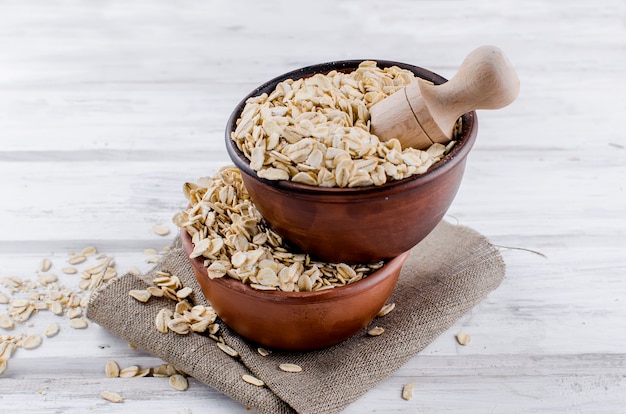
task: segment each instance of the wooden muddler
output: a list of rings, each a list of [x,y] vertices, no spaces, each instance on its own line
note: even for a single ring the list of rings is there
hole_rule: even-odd
[[[440,85],[433,85],[421,78],[374,105],[370,108],[371,122],[371,132],[384,142],[395,137],[399,140],[403,148],[410,147],[425,149],[436,142],[445,144],[451,140],[455,123],[460,116],[470,111],[480,109],[499,109],[513,102],[519,93],[519,78],[506,56],[498,48],[491,46],[482,46],[469,54],[462,63],[456,75],[450,80]]]

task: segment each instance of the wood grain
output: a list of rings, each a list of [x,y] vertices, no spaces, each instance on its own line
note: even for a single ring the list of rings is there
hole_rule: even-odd
[[[8,0],[0,2],[0,274],[33,278],[40,259],[50,257],[58,274],[69,252],[91,244],[116,257],[118,271],[149,268],[143,249],[164,247],[174,236],[158,237],[150,229],[157,222],[171,227],[171,216],[186,204],[181,191],[184,181],[211,174],[229,162],[223,143],[226,120],[238,101],[256,86],[284,72],[315,63],[352,58],[390,59],[418,65],[450,78],[471,49],[493,43],[505,52],[521,79],[520,95],[512,105],[497,111],[479,111],[479,138],[469,158],[462,186],[445,219],[475,228],[500,247],[507,265],[507,279],[489,297],[392,376],[348,408],[346,413],[407,412],[452,413],[618,413],[626,403],[626,195],[626,141],[623,124],[626,90],[626,3],[620,0],[552,2],[430,1],[319,1],[231,2],[151,1]],[[99,412],[245,413],[246,408],[194,380],[186,392],[177,392],[160,378],[106,379],[103,366],[111,358],[123,365],[157,366],[160,362],[94,325],[83,331],[72,330],[55,316],[42,312],[33,319],[34,327],[20,325],[10,333],[43,330],[51,321],[60,321],[61,332],[34,351],[18,350],[0,380],[0,413]],[[127,399],[117,406],[98,397],[103,390],[121,392]],[[414,382],[416,394],[410,402],[400,398],[403,384]],[[473,340],[464,348],[453,339],[457,331],[470,334]],[[72,276],[60,275],[65,283],[76,283]]]

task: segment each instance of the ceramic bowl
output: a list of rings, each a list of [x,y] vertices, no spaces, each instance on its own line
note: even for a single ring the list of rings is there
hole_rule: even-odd
[[[190,259],[197,279],[205,297],[225,324],[242,336],[268,348],[295,351],[304,351],[322,348],[336,344],[352,336],[370,323],[389,298],[395,286],[403,264],[410,253],[406,252],[385,263],[382,267],[361,280],[345,286],[320,291],[304,292],[259,291],[229,277],[209,279],[202,257]],[[192,240],[184,228],[181,232],[181,241],[188,258],[193,249]]]
[[[431,232],[442,218],[452,202],[461,183],[467,156],[475,142],[477,131],[476,112],[471,112],[463,115],[462,135],[451,151],[424,174],[390,182],[383,185],[354,188],[325,188],[287,181],[272,181],[260,178],[250,166],[249,162],[230,137],[248,98],[273,91],[278,83],[289,78],[296,79],[336,70],[349,73],[357,68],[362,60],[352,60],[326,63],[307,67],[286,73],[256,88],[237,105],[228,121],[226,129],[226,147],[232,161],[241,170],[244,183],[258,210],[273,229],[291,244],[320,260],[328,262],[368,263],[395,257],[412,248]],[[397,66],[411,71],[420,77],[438,84],[444,83],[446,79],[426,69],[398,62],[377,60],[379,67]]]

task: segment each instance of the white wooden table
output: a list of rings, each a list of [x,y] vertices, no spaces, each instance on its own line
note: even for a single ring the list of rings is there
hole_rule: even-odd
[[[356,58],[388,59],[417,64],[450,78],[466,54],[478,45],[493,44],[503,49],[518,70],[522,85],[518,101],[503,110],[479,112],[479,139],[469,159],[462,187],[446,218],[480,231],[501,247],[507,266],[506,280],[489,297],[390,378],[345,410],[350,413],[399,412],[450,413],[617,413],[626,411],[626,36],[626,4],[623,0],[513,1],[272,1],[118,1],[1,0],[0,4],[0,275],[34,279],[41,259],[50,258],[63,283],[75,286],[78,277],[61,273],[69,252],[91,245],[112,256],[120,273],[133,267],[149,269],[144,248],[161,249],[175,237],[171,216],[186,204],[180,189],[184,181],[211,174],[229,161],[223,145],[223,128],[234,105],[255,86],[290,69],[330,60]],[[52,321],[59,321],[61,332],[34,350],[17,350],[0,379],[0,412],[91,412],[246,413],[246,408],[194,380],[186,392],[175,391],[161,378],[107,379],[103,364],[112,358],[122,365],[157,366],[160,362],[92,324],[87,330],[70,330],[67,320],[42,311],[25,324],[0,334],[39,333]],[[116,405],[99,398],[102,390],[124,391],[125,403]],[[401,387],[408,382],[416,384],[412,401],[400,399]],[[152,233],[151,226],[165,223],[173,232],[163,238]],[[463,348],[453,338],[460,331],[471,334],[472,342]]]

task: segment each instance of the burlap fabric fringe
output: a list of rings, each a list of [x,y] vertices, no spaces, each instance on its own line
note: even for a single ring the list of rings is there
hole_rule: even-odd
[[[435,230],[413,250],[403,268],[398,284],[390,301],[397,305],[394,311],[372,323],[386,328],[384,334],[377,337],[366,336],[367,328],[341,344],[317,351],[304,353],[274,352],[265,357],[258,354],[256,345],[242,338],[222,324],[221,333],[226,343],[238,351],[241,356],[235,360],[217,348],[213,340],[201,334],[179,335],[172,333],[160,334],[154,326],[155,315],[163,307],[173,308],[173,302],[162,298],[152,298],[146,303],[137,302],[128,295],[128,290],[145,288],[156,270],[165,270],[178,275],[184,285],[193,288],[192,300],[197,304],[206,304],[191,267],[179,245],[175,242],[170,251],[152,271],[140,277],[128,274],[93,294],[88,309],[88,317],[108,330],[260,413],[334,413],[339,412],[403,365],[499,285],[505,275],[505,263],[496,248],[482,235],[466,227],[441,222]],[[296,363],[304,369],[297,374],[283,372],[276,368],[283,362]],[[243,382],[242,375],[250,373],[266,382],[266,387],[259,387]]]

